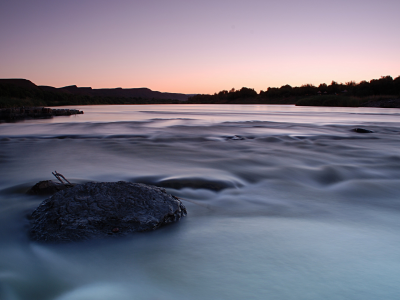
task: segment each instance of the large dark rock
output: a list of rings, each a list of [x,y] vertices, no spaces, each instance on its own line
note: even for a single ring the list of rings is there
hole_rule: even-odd
[[[177,221],[187,214],[186,209],[179,199],[167,193],[163,188],[137,183],[121,182],[109,182],[97,183],[93,182],[77,185],[72,188],[60,191],[42,202],[36,210],[31,214],[31,228],[29,232],[31,239],[38,241],[53,242],[60,242],[84,240],[92,238],[99,238],[157,229],[161,226]]]

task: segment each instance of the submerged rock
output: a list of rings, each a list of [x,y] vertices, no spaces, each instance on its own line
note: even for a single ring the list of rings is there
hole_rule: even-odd
[[[220,180],[209,180],[201,178],[174,178],[172,179],[168,179],[160,181],[156,184],[165,188],[181,189],[185,188],[200,189],[206,189],[214,191],[220,191],[228,188],[232,188],[235,186],[232,182]]]
[[[58,192],[41,203],[31,216],[31,228],[29,234],[31,239],[38,241],[53,242],[62,242],[83,240],[106,237],[113,235],[123,235],[131,233],[153,230],[170,223],[175,222],[187,214],[186,209],[179,199],[167,193],[163,188],[137,183],[121,182],[107,182],[97,183],[93,182],[77,185],[71,188]]]
[[[373,131],[371,130],[366,129],[362,128],[354,128],[353,131],[359,133],[373,133]]]
[[[245,138],[241,136],[237,135],[232,136],[227,138],[229,140],[245,140]]]

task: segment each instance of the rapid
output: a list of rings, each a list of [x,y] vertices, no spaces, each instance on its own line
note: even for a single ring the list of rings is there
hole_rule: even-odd
[[[353,300],[398,299],[400,289],[400,109],[362,108],[299,107],[287,105],[116,105],[112,106],[76,106],[67,108],[83,110],[86,114],[0,124],[0,300],[106,300],[110,299],[165,300],[244,299],[299,300],[340,299]],[[47,196],[29,196],[25,192],[39,180],[53,179],[51,172],[56,170],[75,183],[94,181],[130,181],[165,186],[168,192],[183,199],[189,215],[177,223],[157,230],[121,238],[62,244],[43,244],[30,241],[27,236],[29,223],[27,217]],[[370,133],[354,132],[353,128],[364,128],[374,132]]]

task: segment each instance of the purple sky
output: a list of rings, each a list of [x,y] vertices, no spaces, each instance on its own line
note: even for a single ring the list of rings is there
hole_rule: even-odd
[[[334,80],[339,82],[368,80],[388,75],[395,77],[400,76],[400,0],[374,0],[302,1],[288,0],[272,1],[260,0],[234,1],[204,0],[200,1],[180,0],[141,0],[137,1],[119,0],[110,1],[96,0],[65,1],[49,0],[0,0],[0,78],[26,78],[39,85],[50,85],[58,87],[69,85],[115,88],[145,87],[166,92],[199,93],[213,93],[225,89],[248,87],[257,91],[289,84],[293,86],[309,83],[316,85]]]

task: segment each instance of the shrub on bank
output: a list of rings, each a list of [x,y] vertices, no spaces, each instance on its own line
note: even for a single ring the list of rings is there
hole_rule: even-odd
[[[357,107],[363,105],[361,104],[365,102],[365,99],[355,97],[347,96],[343,96],[331,95],[323,96],[317,95],[319,96],[313,96],[301,99],[297,101],[295,105],[298,106],[327,106],[338,107],[336,106],[345,107]]]
[[[18,98],[4,97],[0,97],[0,108],[4,108],[21,107],[25,106],[26,107],[41,106],[45,106],[47,105],[45,101],[38,99],[24,98],[26,99]]]

